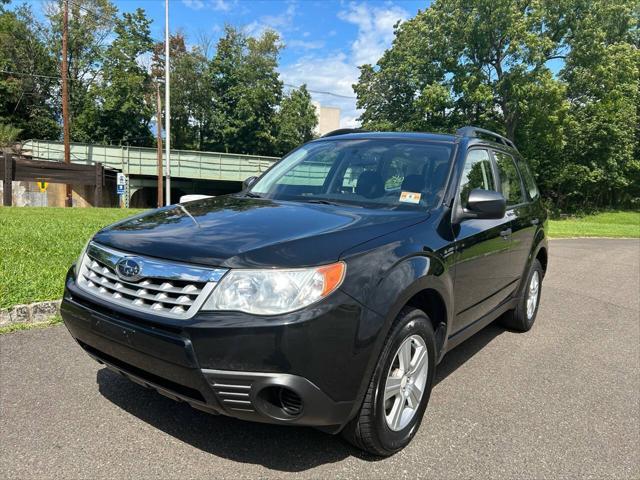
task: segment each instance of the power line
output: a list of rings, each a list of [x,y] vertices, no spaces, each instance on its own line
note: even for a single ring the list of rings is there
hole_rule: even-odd
[[[335,93],[332,92],[315,90],[307,88],[307,92],[308,91],[312,93],[328,95],[340,98],[357,100],[357,97],[352,96],[348,96]],[[292,84],[284,83],[283,84],[284,86],[292,88],[299,89],[301,88],[301,86],[297,86]]]
[[[40,78],[46,78],[51,79],[60,80],[60,76],[55,76],[36,74],[24,72],[18,72],[6,70],[0,70],[0,74],[1,73],[12,75],[28,76]]]

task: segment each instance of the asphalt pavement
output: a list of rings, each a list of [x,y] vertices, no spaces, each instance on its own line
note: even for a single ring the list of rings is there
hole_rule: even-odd
[[[571,478],[640,478],[640,240],[576,239],[551,241],[549,271],[543,283],[541,306],[535,326],[528,334],[510,333],[493,324],[446,355],[438,370],[437,380],[423,424],[411,445],[391,458],[382,460],[366,456],[337,437],[308,428],[283,427],[249,423],[199,412],[134,384],[100,366],[83,353],[62,326],[0,335],[0,477],[5,478],[280,478],[294,476],[309,478]]]

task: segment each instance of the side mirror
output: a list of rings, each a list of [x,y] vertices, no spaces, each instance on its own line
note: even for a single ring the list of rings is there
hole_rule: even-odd
[[[255,176],[251,176],[244,180],[242,186],[243,190],[245,190],[251,187],[258,179],[259,178]]]
[[[488,219],[499,219],[504,217],[506,209],[506,201],[502,194],[494,191],[479,189],[473,189],[469,194],[464,216],[467,218]]]

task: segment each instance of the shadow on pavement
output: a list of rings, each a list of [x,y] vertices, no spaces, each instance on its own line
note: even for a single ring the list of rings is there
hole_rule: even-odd
[[[434,389],[442,381],[443,381],[492,341],[501,334],[507,331],[495,322],[493,322],[470,338],[447,353],[437,368],[434,384]]]
[[[240,421],[228,417],[211,415],[166,398],[129,381],[105,368],[97,372],[97,383],[101,394],[117,406],[162,431],[205,452],[224,458],[243,463],[258,464],[273,470],[289,472],[299,472],[325,464],[337,462],[351,456],[370,461],[381,460],[366,454],[348,444],[338,436],[332,436],[310,428],[281,426]],[[492,324],[447,354],[438,367],[435,383],[435,388],[491,341],[505,331],[500,327]]]

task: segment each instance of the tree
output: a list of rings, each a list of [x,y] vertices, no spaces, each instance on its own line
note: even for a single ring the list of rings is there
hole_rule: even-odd
[[[151,52],[153,44],[150,34],[150,21],[141,8],[132,13],[123,13],[122,17],[116,20],[114,31],[115,38],[106,50],[100,76],[99,83],[92,83],[88,92],[91,100],[75,119],[85,130],[84,136],[89,139],[109,143],[114,141],[123,144],[146,146],[153,143],[152,135],[149,126],[154,111],[151,78],[145,66],[140,64],[140,58]]]
[[[201,150],[206,148],[210,140],[211,131],[210,127],[212,111],[214,104],[210,63],[199,46],[195,46],[188,50],[186,46],[186,40],[182,32],[170,36],[171,74],[171,138],[172,146],[177,148]],[[153,75],[160,80],[164,80],[164,43],[160,42],[154,46],[153,66]]]
[[[55,59],[47,47],[45,35],[45,27],[36,21],[29,6],[21,6],[13,11],[0,10],[0,71],[0,109],[0,124],[5,123],[7,131],[11,125],[16,139],[39,138],[48,139],[58,139],[60,130],[57,120],[58,112],[53,98],[58,86],[58,71]]]
[[[259,38],[248,37],[238,29],[227,26],[224,34],[218,42],[216,53],[211,63],[214,102],[213,107],[212,129],[214,133],[212,146],[227,152],[258,154],[273,154],[275,141],[275,113],[282,96],[282,86],[277,69],[279,52],[282,47],[277,34],[272,31],[266,31]]]
[[[427,9],[418,13],[416,17],[396,27],[396,37],[391,48],[383,56],[376,67],[369,65],[362,66],[359,82],[354,88],[358,96],[358,106],[365,109],[362,119],[365,125],[392,125],[402,129],[450,131],[453,127],[462,124],[481,124],[502,131],[512,140],[521,121],[523,106],[528,84],[548,84],[553,81],[546,63],[561,54],[563,44],[557,41],[565,30],[565,22],[546,14],[546,3],[515,0],[437,0]]]
[[[358,84],[354,85],[359,107],[364,109],[361,119],[365,128],[451,132],[461,125],[473,124],[497,131],[516,141],[522,152],[533,162],[543,192],[562,208],[600,206],[632,201],[638,197],[638,63],[638,1],[618,0],[435,0],[430,7],[396,28],[394,43],[375,65],[362,65]],[[548,63],[554,59],[565,63],[560,74],[551,70]]]
[[[5,124],[0,123],[0,153],[3,147],[8,147],[12,145],[18,138],[21,132],[21,130],[11,125]]]
[[[276,118],[277,131],[275,152],[277,156],[282,156],[300,145],[313,139],[314,135],[314,130],[318,124],[315,108],[311,102],[311,97],[305,85],[303,85],[298,89],[294,89],[287,95],[283,97]]]
[[[557,186],[552,193],[560,205],[571,203],[598,207],[628,204],[640,198],[640,159],[638,155],[638,107],[640,100],[638,87],[640,76],[640,53],[638,49],[638,3],[621,0],[595,0],[588,2],[578,2],[579,13],[575,18],[569,41],[570,51],[560,77],[566,82],[570,106],[565,155],[571,161],[557,179]]]
[[[94,141],[91,116],[83,115],[84,110],[94,110],[95,97],[88,92],[100,79],[100,67],[105,58],[107,46],[115,24],[117,9],[107,0],[74,0],[69,2],[70,11],[69,22],[68,72],[69,82],[69,101],[71,124],[71,138],[75,141]],[[58,65],[60,64],[62,29],[62,14],[59,1],[45,4],[46,14],[50,24],[48,31],[48,42]],[[90,120],[89,124],[84,124],[84,119]]]

